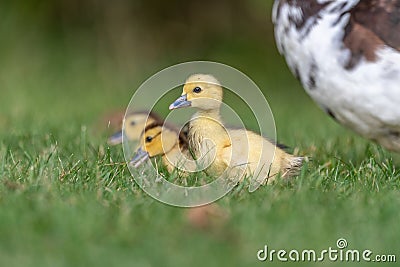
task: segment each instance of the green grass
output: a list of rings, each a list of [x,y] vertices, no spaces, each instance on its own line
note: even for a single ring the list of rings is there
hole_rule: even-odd
[[[123,162],[122,147],[108,147],[106,143],[107,129],[96,126],[96,121],[105,112],[126,106],[135,88],[151,74],[175,62],[198,58],[197,54],[182,56],[173,60],[162,60],[146,64],[143,70],[132,74],[119,68],[112,61],[100,60],[100,67],[90,48],[70,50],[63,53],[55,42],[51,48],[39,43],[33,44],[35,54],[29,51],[30,44],[8,47],[10,53],[0,72],[2,84],[0,117],[0,266],[237,266],[274,265],[270,263],[257,263],[256,252],[265,245],[278,249],[324,249],[335,245],[337,238],[345,237],[351,249],[369,249],[378,254],[396,254],[400,247],[399,232],[400,176],[398,156],[390,153],[342,128],[321,112],[306,95],[291,75],[271,44],[248,44],[245,39],[215,45],[200,55],[205,59],[227,63],[245,72],[262,88],[271,105],[276,121],[279,141],[285,143],[300,153],[312,157],[299,176],[289,183],[281,182],[261,188],[254,193],[249,193],[244,186],[238,187],[217,203],[230,214],[229,219],[223,226],[204,230],[192,226],[187,219],[187,210],[168,206],[155,201],[138,188]],[[340,263],[296,264],[292,266],[341,266]],[[390,263],[381,266],[396,266]]]

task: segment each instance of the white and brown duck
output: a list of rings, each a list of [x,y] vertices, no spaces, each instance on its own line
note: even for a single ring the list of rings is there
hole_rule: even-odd
[[[331,116],[340,123],[350,128],[365,137],[375,141],[390,150],[400,151],[400,0],[280,0],[275,0],[273,18],[275,25],[275,35],[279,51],[283,54],[291,70],[301,82],[307,93]]]

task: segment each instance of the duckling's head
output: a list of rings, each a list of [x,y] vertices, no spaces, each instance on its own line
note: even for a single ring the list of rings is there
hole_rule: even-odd
[[[161,120],[157,115],[152,112],[136,112],[130,114],[125,117],[124,121],[125,125],[124,132],[128,140],[135,141],[139,140],[141,134],[145,126]],[[122,143],[122,138],[123,134],[122,130],[111,136],[108,140],[108,144],[114,145]]]
[[[179,136],[177,132],[170,128],[162,124],[158,123],[154,123],[148,125],[142,134],[140,138],[140,145],[134,157],[130,162],[136,167],[143,163],[146,159],[160,155],[163,155],[169,152],[172,148],[178,144],[179,140]]]
[[[214,76],[206,74],[194,74],[187,79],[185,83],[181,97],[171,104],[169,108],[170,110],[189,106],[197,108],[203,110],[212,110],[219,109],[222,101],[223,95],[223,90],[218,80]]]

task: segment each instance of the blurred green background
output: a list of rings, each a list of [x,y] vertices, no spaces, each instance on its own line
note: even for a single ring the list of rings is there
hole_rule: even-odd
[[[317,137],[333,130],[341,130],[314,105],[287,68],[284,60],[278,53],[275,45],[271,17],[272,1],[251,0],[191,1],[112,1],[5,1],[1,4],[0,53],[2,64],[0,71],[1,100],[0,127],[6,131],[30,127],[35,130],[39,124],[54,128],[80,124],[93,125],[97,120],[104,124],[104,117],[117,110],[124,110],[135,90],[149,77],[162,69],[181,62],[200,60],[216,61],[229,65],[245,73],[261,88],[268,100],[276,119],[279,140],[293,147],[297,145],[295,141],[299,124],[303,127],[313,127],[314,131],[306,133]],[[323,127],[315,128],[314,119],[322,119],[328,124]],[[102,128],[94,128],[100,133]]]
[[[289,71],[275,46],[271,16],[272,0],[165,1],[145,0],[124,1],[32,0],[3,0],[0,6],[0,266],[250,266],[257,265],[256,252],[266,244],[275,248],[322,249],[333,246],[338,238],[346,237],[352,248],[371,249],[378,253],[394,253],[400,246],[398,238],[399,175],[393,155],[362,139],[336,124],[313,103]],[[217,203],[229,213],[229,220],[220,226],[199,230],[187,220],[187,210],[169,207],[147,197],[135,184],[123,163],[121,147],[107,147],[107,119],[116,111],[125,109],[136,88],[150,76],[168,66],[195,59],[221,62],[236,68],[248,75],[262,90],[269,102],[275,117],[279,141],[288,145],[297,153],[314,158],[292,184],[281,183],[262,188],[252,195],[241,187]],[[295,266],[327,266],[335,263],[296,263]]]
[[[0,72],[2,99],[1,110],[4,117],[0,120],[3,127],[8,127],[16,123],[14,119],[27,122],[50,122],[62,118],[64,125],[66,118],[88,123],[108,110],[125,108],[130,98],[138,86],[151,75],[168,66],[186,61],[201,60],[216,61],[230,65],[240,70],[252,78],[264,91],[268,99],[278,105],[290,106],[288,101],[307,99],[302,91],[297,89],[298,85],[286,69],[284,61],[278,54],[275,47],[270,15],[272,1],[249,0],[196,1],[76,1],[71,1],[6,1],[2,3],[0,12],[2,24],[0,29],[2,66]]]

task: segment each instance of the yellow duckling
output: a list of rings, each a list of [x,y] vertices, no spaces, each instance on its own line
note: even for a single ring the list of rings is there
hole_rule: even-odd
[[[217,79],[210,75],[200,74],[195,74],[188,78],[183,88],[182,96],[169,106],[170,110],[190,106],[198,109],[197,113],[193,116],[189,124],[188,141],[189,139],[189,147],[197,159],[204,158],[206,154],[211,154],[213,158],[205,171],[211,175],[220,175],[226,170],[238,167],[243,169],[243,175],[252,175],[256,180],[257,184],[264,184],[273,180],[278,173],[281,173],[282,177],[288,177],[298,174],[304,159],[303,157],[296,157],[286,152],[263,137],[251,131],[244,129],[226,129],[221,122],[220,113],[220,108],[223,97],[223,90]]]
[[[186,159],[192,159],[192,158],[188,150],[188,145],[186,136],[183,131],[179,132],[172,127],[156,121],[155,123],[149,124],[143,132],[140,138],[140,145],[135,155],[131,161],[131,163],[136,168],[146,161],[147,159],[162,155],[162,161],[169,173],[174,172],[175,166],[184,168]]]
[[[148,112],[145,111],[141,112],[135,112],[130,114],[126,116],[125,121],[125,127],[124,131],[119,131],[109,137],[108,142],[111,145],[116,145],[122,143],[122,138],[124,133],[128,140],[133,141],[138,141],[144,128],[148,125],[157,122],[162,122],[162,119],[158,115],[153,112]]]

